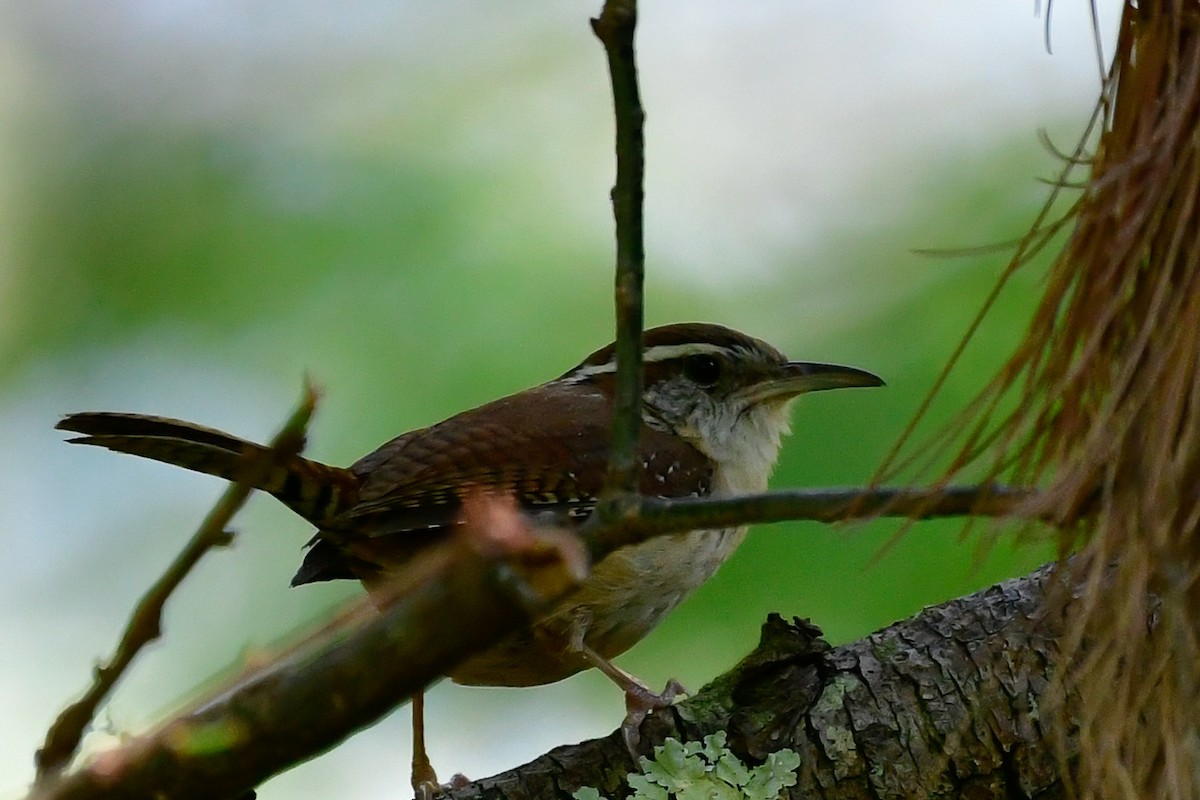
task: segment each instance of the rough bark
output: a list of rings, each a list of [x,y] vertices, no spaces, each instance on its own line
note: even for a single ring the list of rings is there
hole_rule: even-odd
[[[934,607],[858,641],[832,649],[809,622],[772,616],[764,625],[760,646],[737,666],[685,702],[651,716],[642,727],[644,752],[667,737],[691,741],[717,731],[726,730],[731,750],[754,763],[787,746],[801,755],[802,763],[790,797],[846,800],[861,798],[1051,798],[1064,796],[1058,756],[1074,758],[1074,740],[1042,727],[1055,685],[1052,681],[1063,614],[1043,611],[1058,572],[1051,564],[1023,578],[1000,583],[979,593]],[[592,786],[611,797],[624,796],[623,779],[633,765],[618,734],[558,749],[518,769],[451,791],[450,797],[519,800],[567,797],[580,786]]]

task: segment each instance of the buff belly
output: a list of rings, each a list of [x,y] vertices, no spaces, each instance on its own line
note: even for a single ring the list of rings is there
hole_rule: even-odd
[[[746,528],[692,532],[670,537],[661,537],[617,551],[599,563],[581,589],[537,624],[462,664],[449,675],[455,682],[468,685],[531,686],[556,682],[590,666],[570,645],[582,630],[584,643],[606,658],[616,657],[637,643],[698,586],[708,579],[744,539]]]

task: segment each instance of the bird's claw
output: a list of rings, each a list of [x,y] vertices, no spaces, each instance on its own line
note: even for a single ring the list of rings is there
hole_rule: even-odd
[[[436,776],[431,779],[418,780],[414,785],[414,794],[415,800],[433,800],[451,790],[464,788],[470,784],[470,779],[461,773],[455,773],[448,783],[442,784],[437,781]]]
[[[621,726],[622,736],[627,749],[635,763],[638,763],[641,725],[650,712],[671,706],[679,695],[688,695],[687,689],[675,679],[670,679],[661,693],[655,693],[639,682],[626,688],[626,704],[627,714]]]

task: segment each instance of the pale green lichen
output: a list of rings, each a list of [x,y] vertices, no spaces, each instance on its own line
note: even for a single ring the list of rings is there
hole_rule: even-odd
[[[829,682],[813,705],[811,715],[821,731],[821,738],[831,759],[838,763],[855,756],[857,749],[853,731],[848,727],[849,718],[845,710],[845,697],[861,684],[858,680],[848,675],[839,675]]]
[[[845,696],[861,682],[849,675],[842,674],[836,676],[828,682],[821,694],[813,705],[812,712],[814,716],[823,716],[833,713],[840,712],[843,708]]]
[[[629,773],[626,780],[632,792],[628,800],[767,800],[777,800],[785,788],[795,785],[800,758],[793,750],[786,749],[770,754],[762,765],[750,768],[726,747],[726,736],[723,731],[705,737],[704,742],[681,742],[670,738],[654,749],[654,759],[641,758],[642,773]],[[606,800],[594,787],[583,787],[573,794],[574,800]]]

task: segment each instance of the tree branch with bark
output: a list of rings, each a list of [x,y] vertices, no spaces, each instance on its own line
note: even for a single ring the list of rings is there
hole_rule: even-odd
[[[734,668],[685,701],[651,716],[642,727],[649,741],[696,741],[723,730],[732,751],[755,763],[786,747],[800,754],[798,782],[790,791],[792,797],[837,799],[860,798],[969,797],[973,798],[1066,797],[1060,754],[1073,760],[1077,744],[1071,735],[1056,739],[1043,710],[1058,705],[1075,714],[1078,698],[1054,696],[1054,678],[1065,614],[1046,612],[1046,602],[1065,573],[1049,565],[1032,574],[932,608],[857,641],[831,649],[812,623],[773,616],[764,624],[760,645]],[[618,734],[557,749],[517,769],[449,792],[454,800],[486,797],[525,800],[568,796],[582,786],[593,786],[608,796],[622,796],[625,774],[633,768]]]

